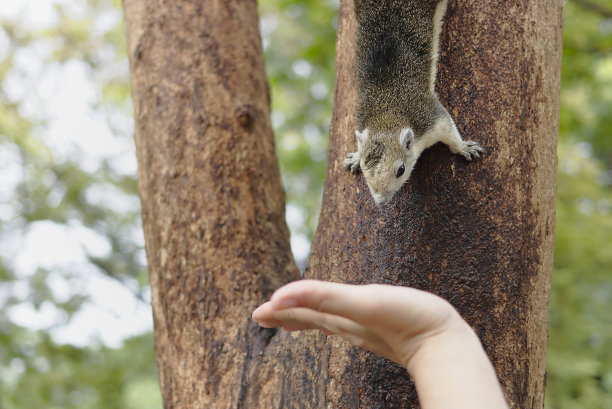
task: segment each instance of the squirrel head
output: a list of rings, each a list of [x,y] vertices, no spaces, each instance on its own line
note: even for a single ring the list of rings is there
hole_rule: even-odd
[[[408,179],[418,158],[418,154],[414,148],[414,131],[410,128],[404,128],[391,131],[373,132],[367,128],[361,132],[356,131],[358,147],[361,153],[360,166],[372,195],[377,205],[387,204]]]

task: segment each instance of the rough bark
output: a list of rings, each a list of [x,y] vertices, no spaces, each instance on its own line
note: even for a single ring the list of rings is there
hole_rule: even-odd
[[[418,408],[414,387],[402,368],[353,347],[337,338],[314,333],[299,335],[260,330],[248,323],[251,309],[282,282],[298,277],[290,255],[283,212],[283,200],[268,116],[269,110],[254,1],[220,0],[156,3],[145,0],[125,0],[135,110],[139,179],[153,299],[157,356],[165,408]],[[341,159],[354,148],[355,66],[353,62],[354,19],[351,0],[341,1],[337,47],[337,84],[322,212],[306,276],[344,282],[408,285],[434,292],[451,301],[478,332],[498,372],[512,408],[541,408],[543,404],[545,352],[554,225],[554,209],[561,42],[561,0],[526,0],[489,3],[451,0],[442,37],[437,91],[466,139],[476,140],[487,150],[481,162],[468,163],[438,145],[423,153],[409,181],[388,207],[376,208],[361,175],[356,178],[342,168]]]
[[[251,323],[250,312],[283,283],[300,277],[291,256],[284,214],[284,195],[281,185],[270,122],[269,94],[258,29],[256,2],[235,0],[153,2],[149,0],[125,0],[124,5],[127,27],[135,118],[139,184],[153,304],[155,347],[165,408],[243,408],[250,374],[258,371],[258,357],[276,331],[262,329]]]
[[[375,208],[363,178],[356,180],[341,167],[341,158],[355,146],[353,114],[355,99],[352,46],[355,27],[351,1],[343,1],[337,50],[338,65],[336,102],[330,142],[328,173],[318,230],[312,250],[309,276],[337,281],[359,283],[373,282],[412,286],[433,292],[449,300],[476,330],[494,364],[511,408],[543,408],[550,277],[552,266],[562,24],[562,1],[556,0],[489,2],[451,0],[442,37],[437,90],[465,139],[478,141],[486,150],[482,160],[469,164],[440,144],[423,153],[409,181],[388,207]],[[404,370],[368,353],[333,343],[327,347],[329,358],[321,367],[327,367],[327,403],[336,408],[396,408],[417,407],[415,390]],[[322,337],[314,347],[325,351]]]

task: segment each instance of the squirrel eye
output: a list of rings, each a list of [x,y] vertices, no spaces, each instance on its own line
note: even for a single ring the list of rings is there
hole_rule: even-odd
[[[405,166],[403,165],[401,165],[398,169],[396,173],[396,177],[398,178],[402,176],[404,174],[405,170]]]

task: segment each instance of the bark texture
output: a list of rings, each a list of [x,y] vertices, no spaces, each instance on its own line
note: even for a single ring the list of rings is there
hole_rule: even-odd
[[[269,103],[257,25],[255,1],[205,0],[162,2],[125,0],[135,113],[140,192],[153,298],[157,356],[165,408],[418,408],[415,390],[404,369],[351,346],[339,339],[315,333],[297,335],[259,329],[250,324],[250,311],[281,283],[299,277],[289,251],[281,188],[269,120]],[[464,137],[478,142],[487,150],[482,160],[469,164],[443,146],[434,146],[422,155],[409,181],[388,206],[377,209],[361,176],[355,177],[341,167],[345,153],[354,151],[355,70],[353,47],[355,28],[352,0],[341,0],[337,44],[337,83],[327,174],[320,220],[306,277],[345,282],[408,285],[437,293],[450,301],[476,329],[497,370],[512,408],[542,408],[550,274],[552,269],[561,42],[561,0],[519,0],[485,3],[474,0],[451,0],[442,36],[437,90]]]
[[[353,39],[355,28],[351,1],[342,2],[337,50],[338,54],[337,90],[330,142],[328,172],[318,230],[313,245],[308,276],[345,282],[407,285],[433,292],[449,300],[476,330],[494,364],[511,408],[543,408],[550,277],[552,267],[562,27],[562,2],[558,0],[534,0],[495,2],[450,1],[442,36],[437,91],[465,139],[478,141],[486,150],[482,160],[469,164],[440,144],[423,153],[409,181],[387,207],[376,208],[362,177],[357,180],[340,166],[345,153],[354,151],[354,110],[356,98],[354,86]],[[324,344],[320,337],[314,347],[326,352],[327,384],[326,403],[333,408],[397,408],[418,407],[415,390],[404,370],[376,356],[338,343]]]
[[[156,353],[165,408],[244,408],[247,393],[257,393],[253,388],[247,389],[250,375],[258,371],[259,355],[276,331],[262,329],[251,323],[250,312],[269,297],[275,288],[300,276],[291,256],[284,212],[284,195],[281,185],[270,122],[269,93],[262,54],[255,1],[213,0],[155,2],[148,0],[125,0],[124,5],[127,27],[136,128],[136,143],[139,168],[138,175],[152,295]]]

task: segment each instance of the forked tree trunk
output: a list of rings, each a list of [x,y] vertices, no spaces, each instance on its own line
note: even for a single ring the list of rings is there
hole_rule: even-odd
[[[269,104],[254,0],[199,0],[161,3],[144,0],[125,0],[135,117],[140,189],[154,308],[156,350],[165,408],[399,408],[418,407],[414,388],[403,369],[335,338],[313,333],[296,335],[258,328],[250,323],[250,312],[280,284],[299,277],[289,251],[280,182],[269,118]],[[409,181],[389,207],[376,208],[361,177],[353,177],[340,166],[345,153],[354,150],[355,65],[353,61],[354,20],[351,0],[342,0],[339,19],[336,100],[330,140],[329,160],[321,216],[306,276],[343,282],[409,285],[438,293],[454,304],[477,331],[495,365],[512,408],[542,408],[549,290],[552,260],[561,42],[561,0],[534,0],[498,2],[451,1],[443,33],[437,91],[465,138],[478,141],[487,150],[482,160],[469,164],[439,145],[423,153]]]

